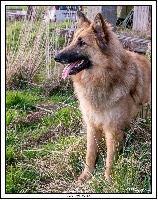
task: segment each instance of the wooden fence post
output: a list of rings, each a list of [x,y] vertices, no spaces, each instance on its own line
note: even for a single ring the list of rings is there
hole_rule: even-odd
[[[101,13],[104,19],[105,19],[114,27],[114,31],[116,30],[116,26],[117,14],[117,6],[87,6],[88,10],[87,11],[87,17],[92,21],[93,21],[95,16],[96,16],[97,13]]]
[[[151,26],[151,10],[150,6],[134,6],[134,10],[133,23],[133,30],[136,31],[138,30],[144,32],[142,31],[147,31],[151,29],[150,24]]]

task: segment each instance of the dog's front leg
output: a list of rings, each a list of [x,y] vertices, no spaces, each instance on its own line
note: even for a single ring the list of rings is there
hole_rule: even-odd
[[[84,181],[89,179],[91,176],[91,175],[95,168],[95,163],[98,149],[99,141],[101,135],[101,131],[92,126],[88,125],[87,128],[87,146],[86,161],[86,165],[84,170],[78,179],[79,184],[80,183],[84,182]]]
[[[118,153],[122,147],[122,142],[124,135],[124,133],[120,130],[111,131],[107,130],[109,131],[106,131],[106,142],[107,150],[106,167],[105,176],[109,183],[112,183],[111,174],[112,169],[115,158],[116,160],[117,158]]]

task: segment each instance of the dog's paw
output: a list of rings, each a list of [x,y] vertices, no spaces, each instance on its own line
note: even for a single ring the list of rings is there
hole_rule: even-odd
[[[111,176],[106,172],[105,173],[105,177],[109,184],[112,185],[113,184]]]
[[[77,183],[79,185],[90,179],[92,177],[92,173],[87,170],[82,171],[84,172],[79,176]]]

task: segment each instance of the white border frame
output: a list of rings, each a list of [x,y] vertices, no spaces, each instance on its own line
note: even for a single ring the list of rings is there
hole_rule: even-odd
[[[56,5],[65,5],[65,3],[68,5],[92,5],[90,4],[97,5],[151,5],[152,7],[152,194],[90,194],[89,199],[94,198],[115,198],[113,199],[123,198],[127,199],[130,198],[134,199],[145,198],[150,198],[148,199],[156,198],[157,185],[156,178],[157,173],[156,164],[157,160],[156,155],[157,149],[156,142],[156,106],[157,92],[155,87],[157,82],[156,65],[156,48],[156,19],[156,1],[72,1],[54,1]],[[1,71],[2,69],[1,78],[1,151],[2,149],[1,156],[1,198],[8,199],[14,198],[17,199],[30,198],[28,199],[38,198],[36,199],[45,198],[43,199],[50,198],[69,198],[72,196],[71,198],[85,198],[82,193],[80,197],[75,196],[78,194],[5,194],[5,66],[5,53],[4,49],[5,45],[5,6],[8,5],[52,5],[53,1],[43,1],[42,2],[38,1],[1,1],[1,39],[2,43],[1,48],[1,56],[2,60]]]

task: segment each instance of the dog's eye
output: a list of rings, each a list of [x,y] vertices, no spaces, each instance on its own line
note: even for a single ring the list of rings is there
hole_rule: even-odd
[[[86,44],[81,38],[78,38],[78,44],[80,47]]]

